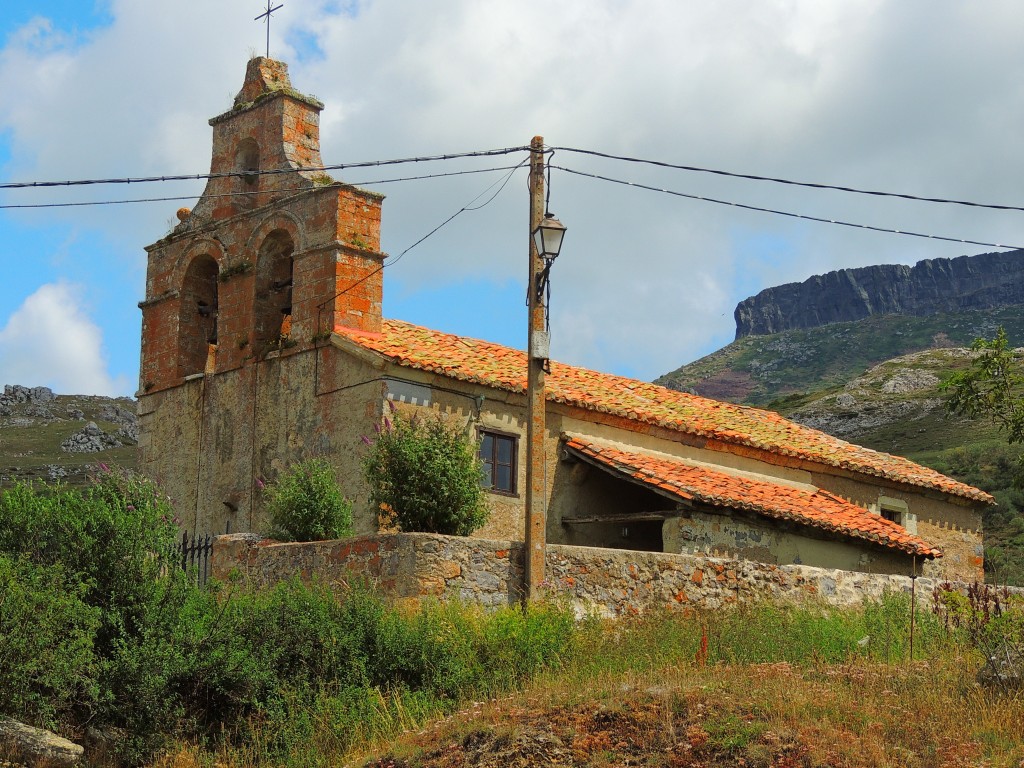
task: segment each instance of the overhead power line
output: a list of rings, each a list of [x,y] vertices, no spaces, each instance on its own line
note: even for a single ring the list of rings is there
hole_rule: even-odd
[[[627,162],[741,179],[767,182],[813,189],[832,190],[872,196],[895,198],[915,201],[956,205],[979,208],[1024,212],[1024,206],[990,204],[956,199],[918,196],[909,194],[862,189],[853,187],[821,183],[797,181],[782,178],[772,177],[677,164],[661,161],[610,154],[592,150],[564,147],[551,147],[552,150],[564,151]]]
[[[111,200],[24,204],[0,204],[0,209],[23,209],[54,208],[111,205],[192,200],[196,199],[195,194],[185,196],[176,196]],[[515,166],[503,166],[405,177],[352,182],[342,182],[347,186],[370,186],[382,184],[439,178],[510,170],[520,167],[521,163]],[[203,194],[205,198],[240,197],[267,194],[268,190],[262,191],[242,191],[214,194]],[[311,187],[295,187],[272,190],[273,193],[310,191]]]
[[[496,181],[482,191],[470,201],[403,250],[396,256],[389,260],[385,259],[379,266],[327,300],[318,305],[318,315],[323,311],[326,305],[350,291],[386,268],[394,265],[399,261],[410,251],[432,236],[464,212],[471,212],[479,210],[490,204],[503,190],[517,170],[525,166],[529,159],[527,159],[508,169],[509,173],[502,180]],[[473,204],[497,185],[498,188],[487,200],[477,206]]]
[[[571,169],[563,166],[552,165],[548,167],[575,175],[684,198],[804,220],[862,229],[884,233],[902,235],[948,242],[952,242],[1005,249],[1021,249],[1022,246],[1000,244],[967,239],[936,235],[875,226],[756,206],[671,190]]]
[[[981,203],[970,201],[860,189],[852,187],[799,181],[685,165],[569,147],[549,147],[544,151],[551,156],[557,150],[619,161],[749,180],[763,181],[820,190],[825,189],[881,197],[1009,211],[1024,211],[1024,207]],[[888,228],[774,209],[681,192],[553,165],[549,161],[548,166],[572,174],[685,198],[805,220],[898,235],[998,248],[1021,248],[1016,246]],[[196,180],[229,177],[291,173],[297,169],[288,168],[220,173],[146,177],[0,183],[0,190]],[[313,173],[349,169],[505,155],[529,151],[530,147],[524,146],[383,160],[374,160],[298,169]],[[188,200],[195,199],[194,195],[113,200],[0,205],[0,209],[35,208],[54,208]],[[358,182],[364,186],[516,169],[516,165]],[[207,196],[212,197],[228,197],[263,194],[267,191],[236,191]],[[278,190],[278,192],[303,191],[302,187]]]
[[[872,196],[988,209],[1024,212],[1024,206],[994,204],[950,198],[920,196],[911,194],[865,189],[849,186],[803,181],[680,164],[572,147],[553,146],[547,148],[547,152],[562,151],[625,162],[747,180],[767,182],[819,190],[832,190]],[[293,172],[294,168],[237,171],[213,174],[193,174],[55,181],[0,182],[0,189],[19,189],[141,183],[200,180],[258,175],[270,175]],[[313,173],[339,170],[512,154],[530,151],[530,146],[523,146],[383,160],[364,161],[303,168],[299,170]],[[189,198],[155,198],[138,201],[147,202]]]
[[[269,175],[299,171],[315,173],[356,168],[387,166],[391,165],[503,155],[529,151],[529,146],[520,146],[507,148],[385,160],[374,160],[314,167],[267,169],[252,171],[240,171],[211,174],[198,174],[75,180],[57,181],[9,182],[0,183],[0,189],[16,189],[121,184],[198,180],[259,175]]]

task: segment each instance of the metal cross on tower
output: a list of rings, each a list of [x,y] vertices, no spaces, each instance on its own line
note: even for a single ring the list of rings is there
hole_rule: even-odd
[[[270,21],[272,13],[283,7],[283,2],[273,7],[272,8],[272,0],[267,0],[267,6],[266,11],[253,19],[256,20],[264,19],[267,26],[266,56],[269,60]]]

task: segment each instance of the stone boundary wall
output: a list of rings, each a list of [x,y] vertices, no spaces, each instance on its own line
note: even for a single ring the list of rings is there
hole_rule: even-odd
[[[549,544],[546,559],[549,594],[558,599],[567,599],[579,615],[592,612],[607,616],[635,614],[658,607],[713,609],[727,604],[764,600],[793,603],[812,600],[835,606],[851,606],[879,598],[887,591],[911,593],[912,578],[792,565],[780,566],[757,562],[675,554]],[[414,604],[425,598],[460,599],[488,606],[509,605],[519,600],[523,569],[523,543],[415,533],[385,534],[311,543],[282,543],[245,533],[219,536],[213,544],[212,577],[223,580],[236,569],[253,585],[267,586],[297,575],[306,580],[316,579],[339,591],[356,579],[370,579],[388,598]],[[919,602],[927,603],[942,580],[919,577],[915,588]],[[1024,588],[1010,588],[1013,592],[1024,595]]]

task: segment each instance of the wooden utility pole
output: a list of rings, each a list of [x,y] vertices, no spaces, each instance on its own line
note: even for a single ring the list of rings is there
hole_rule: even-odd
[[[545,385],[545,368],[548,358],[548,338],[546,322],[546,307],[538,287],[543,265],[534,242],[533,233],[542,221],[544,213],[544,168],[543,137],[537,136],[531,140],[529,232],[528,332],[527,429],[527,442],[524,587],[524,599],[528,601],[538,597],[541,585],[545,578],[546,520],[545,418],[546,412]]]

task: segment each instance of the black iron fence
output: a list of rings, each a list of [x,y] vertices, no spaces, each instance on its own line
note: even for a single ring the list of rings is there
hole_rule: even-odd
[[[213,535],[209,534],[191,536],[185,531],[180,542],[176,547],[176,556],[181,568],[187,573],[193,574],[197,584],[201,586],[207,582],[210,572]]]

